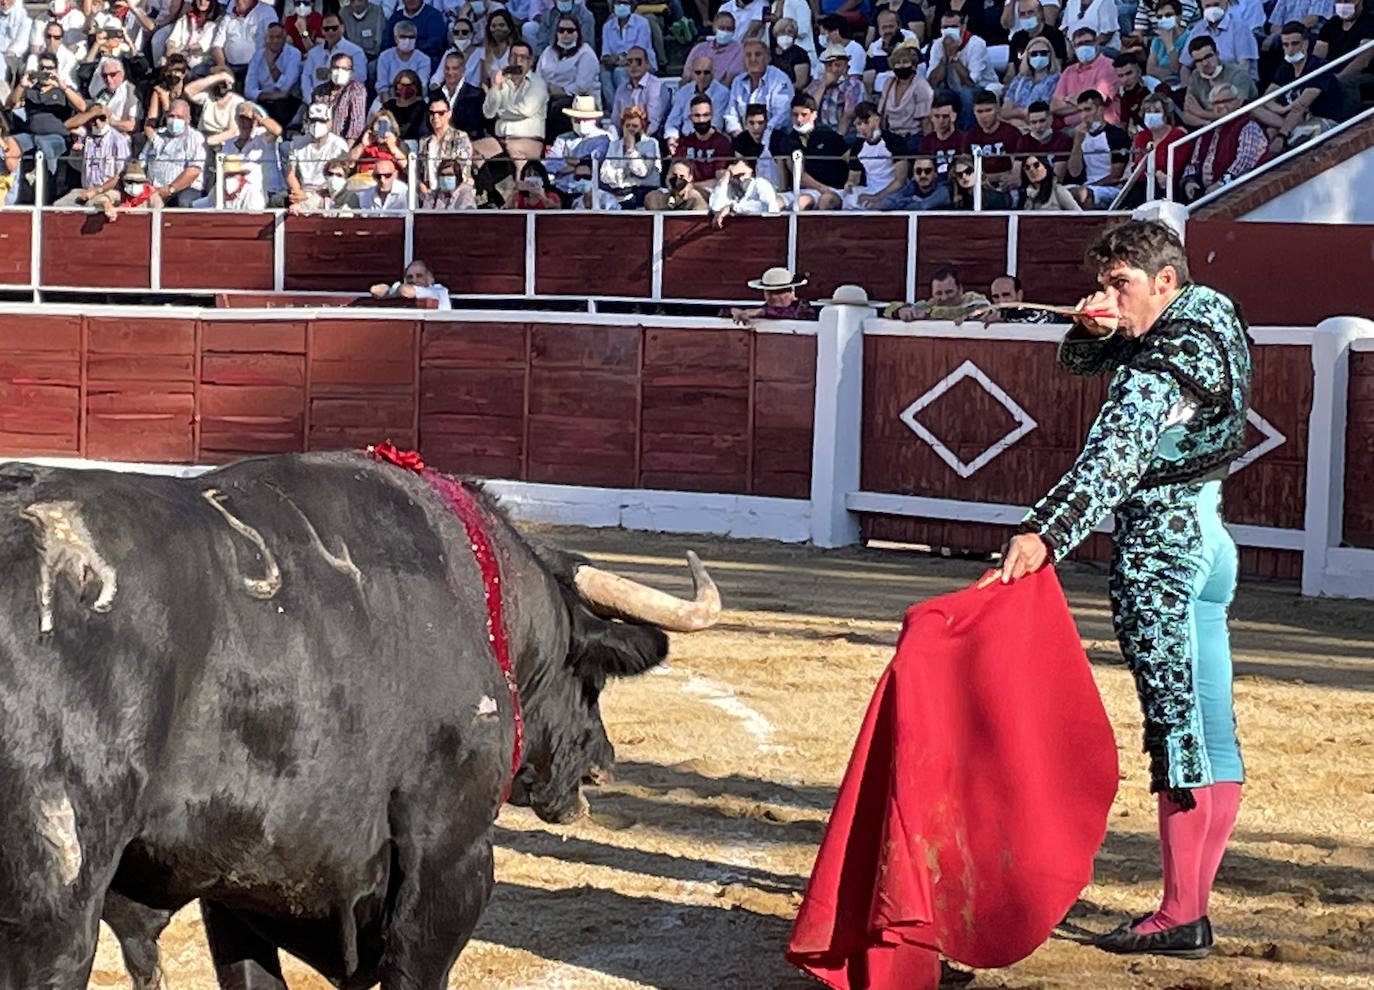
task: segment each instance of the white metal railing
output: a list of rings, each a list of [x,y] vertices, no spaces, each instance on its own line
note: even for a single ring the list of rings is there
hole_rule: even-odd
[[[1171,145],[1171,149],[1192,144],[1200,138],[1230,121],[1248,114],[1258,107],[1271,102],[1293,90],[1310,84],[1311,80],[1320,75],[1331,71],[1364,54],[1374,52],[1374,39],[1339,58],[1325,64],[1313,73],[1306,74],[1283,86],[1261,95],[1251,102],[1189,133]],[[1172,149],[1167,161],[1166,174],[1168,187],[1164,194],[1166,198],[1172,198],[1176,191],[1175,158]],[[1313,142],[1307,142],[1293,151],[1299,151]],[[1359,114],[1356,118],[1363,119],[1368,114]],[[1246,176],[1242,176],[1239,181],[1245,181]],[[1291,155],[1291,151],[1282,157]],[[1257,174],[1253,171],[1247,175]]]

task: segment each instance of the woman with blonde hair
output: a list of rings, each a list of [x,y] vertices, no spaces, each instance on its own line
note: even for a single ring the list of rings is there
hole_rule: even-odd
[[[888,57],[890,76],[885,82],[877,101],[884,132],[901,136],[907,139],[909,148],[924,134],[924,126],[931,110],[934,92],[928,81],[916,72],[919,48],[914,42],[904,41],[897,45]]]
[[[363,132],[349,153],[349,160],[356,164],[356,177],[368,175],[379,158],[386,157],[395,161],[398,171],[405,172],[408,166],[409,155],[405,144],[401,141],[399,128],[395,117],[389,110],[383,109],[373,114]]]
[[[624,208],[641,208],[649,192],[657,190],[660,184],[660,168],[657,139],[647,134],[648,116],[645,108],[637,105],[626,106],[619,117],[619,138],[613,138],[600,172],[601,184]]]
[[[1018,71],[1004,91],[1001,112],[1002,119],[1025,129],[1027,122],[1027,108],[1033,103],[1039,101],[1050,102],[1061,73],[1062,66],[1047,37],[1040,36],[1030,40],[1025,48]]]
[[[791,17],[782,17],[774,23],[772,31],[773,35],[773,45],[770,63],[780,69],[792,81],[796,91],[803,91],[812,82],[812,54],[801,42],[798,21]]]

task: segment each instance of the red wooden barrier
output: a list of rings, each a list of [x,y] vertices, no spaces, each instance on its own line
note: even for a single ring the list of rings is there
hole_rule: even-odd
[[[1353,352],[1350,357],[1344,505],[1344,540],[1355,546],[1374,547],[1374,479],[1374,352]]]
[[[961,214],[917,216],[917,253],[916,298],[929,298],[931,280],[935,271],[947,265],[957,269],[965,288],[986,292],[991,280],[1007,271],[1007,216]]]
[[[817,299],[828,298],[840,284],[857,284],[865,287],[871,298],[887,300],[904,299],[906,292],[909,244],[907,216],[903,214],[840,216],[801,213],[797,220],[797,268],[810,275],[810,284],[804,291],[804,298]]]
[[[102,214],[62,211],[44,211],[41,247],[42,280],[44,285],[111,288],[148,288],[151,284],[151,229],[154,213],[135,211],[121,214],[116,222],[108,222]]]
[[[319,319],[309,323],[307,344],[309,409],[307,442],[309,449],[355,448],[386,440],[406,449],[418,446],[418,325],[415,321],[381,316],[374,320],[346,319]]]
[[[1017,269],[1028,300],[1073,303],[1098,288],[1094,277],[1084,267],[1084,250],[1101,231],[1121,221],[1119,217],[1104,217],[1042,212],[1021,214],[1018,218]]]
[[[285,218],[285,263],[284,288],[288,290],[365,291],[374,282],[400,279],[404,257],[404,219],[400,217],[332,217],[305,215]]]
[[[272,215],[232,212],[193,212],[171,211],[159,214],[161,225],[161,284],[164,289],[221,289],[270,291],[274,284],[274,219]]]
[[[753,434],[751,490],[754,494],[802,498],[810,496],[816,360],[815,338],[810,336],[777,334],[756,334],[754,343]]]
[[[529,388],[529,327],[524,324],[486,323],[442,323],[430,321],[422,326],[420,396],[420,436],[425,459],[441,470],[510,479],[525,478],[526,416]]]
[[[652,295],[653,217],[647,213],[597,213],[577,211],[541,213],[536,220],[536,274],[535,291],[542,295],[610,295],[646,297]]]
[[[787,265],[788,223],[786,217],[731,217],[721,230],[715,230],[708,218],[670,214],[663,218],[663,269],[662,288],[664,297],[727,299],[746,299],[757,294],[745,285],[749,280],[757,278],[767,267]]]
[[[0,210],[0,285],[27,285],[31,278],[31,214],[26,210]]]
[[[414,217],[413,242],[413,257],[426,261],[434,272],[438,281],[447,286],[451,292],[502,295],[521,295],[525,292],[526,240],[526,217],[521,214],[491,211],[476,213],[416,213]]]
[[[38,451],[70,455],[80,452],[81,436],[83,325],[79,316],[34,316],[22,320],[0,320],[0,454],[12,455]]]
[[[1192,278],[1225,291],[1240,303],[1248,321],[1253,325],[1280,324],[1311,326],[1332,315],[1369,315],[1374,312],[1370,289],[1371,262],[1374,258],[1374,224],[1302,224],[1208,220],[1188,222],[1187,248]]]
[[[306,368],[307,324],[303,321],[256,321],[210,320],[202,322],[199,403],[199,459],[216,464],[251,454],[305,450]]]
[[[194,424],[198,321],[187,318],[137,318],[101,317],[86,319],[86,383],[85,454],[93,458],[180,462],[193,461],[195,454]]]

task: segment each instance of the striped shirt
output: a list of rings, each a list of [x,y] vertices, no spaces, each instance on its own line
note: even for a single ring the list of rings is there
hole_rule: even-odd
[[[98,137],[88,135],[83,142],[83,187],[94,188],[121,174],[130,155],[130,144],[126,135],[108,126],[105,133]]]

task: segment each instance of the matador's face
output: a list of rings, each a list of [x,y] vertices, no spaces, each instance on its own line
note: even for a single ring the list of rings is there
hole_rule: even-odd
[[[1145,270],[1117,262],[1098,276],[1105,293],[1113,298],[1119,313],[1118,332],[1132,338],[1143,336],[1149,330],[1163,310],[1173,298],[1179,288],[1176,270],[1169,264],[1152,277]]]

